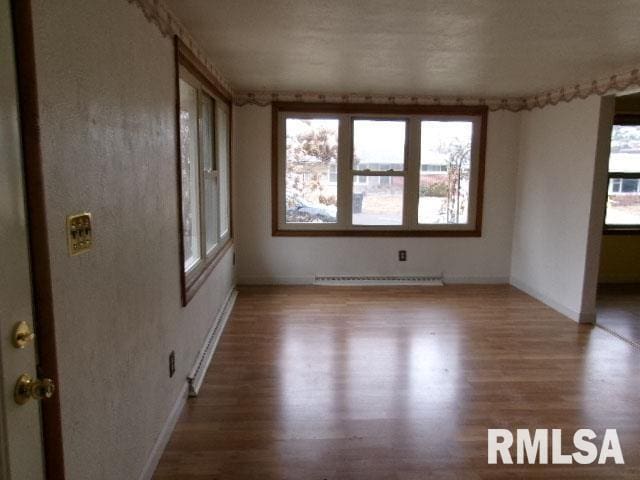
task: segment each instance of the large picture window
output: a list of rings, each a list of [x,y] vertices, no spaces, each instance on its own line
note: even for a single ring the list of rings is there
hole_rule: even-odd
[[[634,115],[616,115],[612,129],[608,181],[608,191],[605,220],[605,233],[640,233],[640,116]]]
[[[487,117],[487,107],[441,107],[306,104],[274,103],[273,108],[273,235],[306,235],[329,236],[347,235],[446,236],[481,236],[482,198]]]
[[[231,244],[230,207],[230,105],[229,98],[211,83],[185,47],[177,43],[178,69],[178,127],[179,175],[182,245],[182,270],[183,304],[187,303],[224,253]]]

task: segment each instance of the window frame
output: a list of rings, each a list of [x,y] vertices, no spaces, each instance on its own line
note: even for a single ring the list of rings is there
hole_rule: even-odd
[[[174,37],[175,53],[175,90],[177,173],[177,195],[181,297],[182,305],[186,306],[206,280],[233,244],[232,185],[232,113],[232,98],[229,92],[210,75],[205,67],[180,39]],[[184,229],[182,207],[182,167],[180,129],[180,83],[181,79],[197,89],[198,127],[198,191],[200,235],[200,258],[195,266],[186,271],[185,262]],[[207,252],[206,234],[205,185],[205,174],[201,151],[202,147],[201,140],[202,131],[201,118],[201,91],[211,98],[212,118],[212,174],[215,179],[217,201],[215,207],[217,244]],[[228,231],[221,236],[221,219],[220,148],[221,137],[218,131],[217,112],[220,104],[226,109],[228,116],[228,128],[226,141],[228,159],[227,174]]]
[[[612,179],[637,179],[640,183],[640,169],[636,172],[613,172],[609,171],[609,162],[607,165],[607,179],[604,217],[603,222],[603,233],[607,235],[640,235],[640,224],[607,224],[606,221],[608,208],[609,186]],[[616,125],[625,126],[640,126],[640,114],[621,113],[615,115],[612,127]]]
[[[488,108],[484,106],[444,106],[352,104],[309,103],[299,102],[272,102],[272,236],[339,236],[454,237],[482,237],[482,227]],[[337,190],[339,199],[337,222],[326,224],[313,223],[305,224],[285,223],[286,118],[339,119],[337,164],[338,168]],[[420,122],[425,121],[472,121],[473,134],[468,224],[418,224],[419,185],[421,172],[420,161]],[[353,169],[353,121],[362,119],[370,120],[406,120],[405,149],[404,171],[358,171]],[[404,180],[402,225],[374,226],[352,224],[353,176],[402,176]]]

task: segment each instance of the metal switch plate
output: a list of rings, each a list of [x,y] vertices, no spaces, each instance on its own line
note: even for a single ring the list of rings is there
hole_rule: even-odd
[[[72,256],[83,253],[91,249],[92,245],[92,235],[91,214],[86,212],[79,214],[67,216],[67,234],[69,254]]]

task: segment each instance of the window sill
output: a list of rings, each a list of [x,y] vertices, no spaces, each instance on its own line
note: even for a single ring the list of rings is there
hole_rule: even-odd
[[[183,282],[182,295],[182,307],[186,306],[205,282],[218,264],[232,246],[233,242],[232,238],[228,238],[218,251],[208,259],[205,262],[199,269],[199,271],[190,276],[185,279],[185,274],[182,275]]]
[[[364,229],[360,230],[300,230],[273,229],[272,236],[277,237],[481,237],[481,229],[467,230],[404,230],[368,230]]]

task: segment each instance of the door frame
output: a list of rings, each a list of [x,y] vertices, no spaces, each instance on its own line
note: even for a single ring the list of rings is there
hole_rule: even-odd
[[[65,479],[60,400],[61,388],[57,360],[54,314],[52,291],[43,170],[40,143],[40,131],[31,0],[11,0],[11,4],[17,76],[19,116],[25,183],[25,187],[34,310],[34,321],[38,359],[38,376],[53,379],[56,385],[56,394],[51,398],[41,402],[43,441],[46,479]]]

